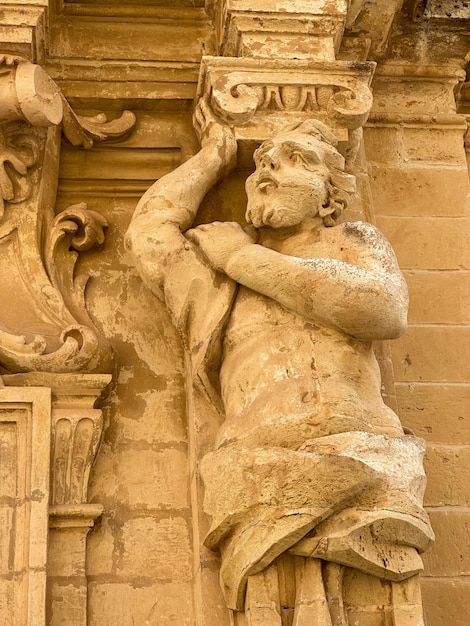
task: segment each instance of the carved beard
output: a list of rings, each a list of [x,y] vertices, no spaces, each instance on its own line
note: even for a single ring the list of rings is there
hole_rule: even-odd
[[[269,187],[263,191],[259,189],[249,190],[246,220],[257,228],[270,227],[275,229],[296,226],[300,224],[307,218],[312,218],[318,215],[320,208],[327,198],[326,186],[322,184],[317,186],[301,187],[285,186],[281,185]]]

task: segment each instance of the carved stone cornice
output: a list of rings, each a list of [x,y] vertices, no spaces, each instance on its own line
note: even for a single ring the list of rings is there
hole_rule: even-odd
[[[12,0],[3,0],[0,15],[0,50],[23,57],[35,63],[44,63],[46,53],[47,11],[48,0],[30,0],[26,2],[19,3]]]
[[[298,59],[316,59],[333,60],[340,44],[344,29],[348,6],[345,0],[335,0],[328,2],[307,2],[303,0],[286,0],[274,3],[267,0],[225,0],[219,3],[216,24],[216,36],[219,54],[223,56],[278,58],[292,58],[293,54]]]
[[[103,244],[106,220],[96,213],[91,212],[82,204],[69,207],[64,213],[54,218],[54,212],[60,154],[61,130],[71,143],[89,148],[97,141],[121,137],[132,128],[135,121],[133,114],[126,112],[118,119],[108,123],[105,117],[83,118],[75,115],[58,88],[43,69],[18,57],[0,54],[0,286],[6,300],[0,307],[0,364],[11,372],[42,371],[55,372],[112,371],[112,350],[100,335],[86,311],[84,296],[88,276],[75,270],[78,253]]]
[[[416,126],[441,126],[459,128],[465,128],[465,120],[463,115],[458,112],[455,95],[465,77],[465,71],[457,65],[425,64],[415,66],[402,62],[387,62],[379,65],[375,73],[372,85],[374,92],[374,103],[369,120],[370,123],[385,125],[404,124]],[[412,89],[413,97],[408,97]]]

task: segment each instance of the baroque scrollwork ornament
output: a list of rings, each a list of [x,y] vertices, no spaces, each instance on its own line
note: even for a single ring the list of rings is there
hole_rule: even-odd
[[[110,121],[102,114],[88,119],[74,113],[57,86],[42,68],[19,57],[0,55],[0,211],[1,287],[6,293],[15,290],[17,311],[0,306],[0,365],[12,372],[42,371],[47,372],[110,372],[112,367],[112,349],[96,329],[86,309],[85,290],[89,277],[76,269],[78,255],[104,243],[106,220],[96,212],[89,211],[84,204],[73,205],[54,218],[55,199],[62,133],[73,145],[90,149],[95,141],[119,140],[133,128],[136,116],[126,111],[117,119]]]
[[[229,59],[204,56],[198,92],[199,97],[209,97],[212,108],[225,123],[237,125],[237,138],[244,138],[244,126],[249,127],[262,119],[265,123],[276,122],[276,115],[282,114],[282,122],[278,121],[276,128],[285,123],[289,116],[304,119],[312,116],[337,128],[352,129],[360,128],[367,119],[372,103],[372,97],[369,86],[375,63],[356,63],[333,61],[320,64],[303,61],[260,61],[256,59]]]
[[[31,192],[31,184],[27,176],[28,170],[37,162],[38,154],[38,146],[34,137],[26,133],[23,124],[1,124],[0,129],[0,220],[3,216],[5,203],[18,203],[27,199]]]

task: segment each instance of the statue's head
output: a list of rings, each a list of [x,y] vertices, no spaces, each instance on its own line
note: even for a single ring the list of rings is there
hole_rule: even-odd
[[[350,195],[355,189],[355,177],[344,172],[345,162],[343,157],[336,148],[337,140],[333,133],[327,126],[316,120],[309,120],[287,128],[271,139],[264,142],[254,154],[256,169],[246,182],[248,201],[246,220],[258,228],[265,226],[276,228],[296,226],[313,217],[321,217],[325,226],[333,226],[347,205]]]

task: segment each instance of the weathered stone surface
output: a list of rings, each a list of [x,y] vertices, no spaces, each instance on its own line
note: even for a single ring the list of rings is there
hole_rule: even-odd
[[[428,445],[425,462],[425,467],[428,479],[425,501],[427,506],[470,506],[470,487],[468,479],[468,469],[470,461],[470,445],[440,445]]]
[[[207,342],[212,330],[193,317],[193,299],[206,297],[215,325],[222,282],[209,289],[198,282],[181,319],[200,330],[190,350],[174,326],[166,308],[142,282],[123,240],[137,202],[148,187],[194,156],[200,147],[191,122],[193,100],[206,93],[220,116],[234,124],[238,145],[238,168],[204,198],[193,226],[226,220],[246,225],[244,182],[253,170],[252,151],[292,121],[320,119],[335,129],[348,174],[356,175],[357,192],[340,222],[364,221],[378,224],[394,246],[410,292],[409,330],[403,339],[373,349],[382,369],[382,396],[407,428],[430,443],[425,462],[429,480],[426,498],[439,540],[425,559],[423,598],[426,626],[468,626],[468,458],[469,454],[468,287],[469,145],[470,87],[468,57],[469,8],[450,0],[421,2],[266,0],[155,0],[148,2],[44,0],[0,0],[0,319],[0,373],[8,386],[30,394],[30,385],[52,390],[52,437],[43,458],[52,453],[52,472],[40,475],[44,483],[51,479],[47,560],[43,535],[35,531],[30,556],[47,569],[47,598],[43,594],[44,569],[34,604],[14,607],[19,578],[5,580],[0,595],[1,626],[171,625],[237,626],[285,624],[298,625],[382,626],[388,622],[423,625],[418,577],[395,583],[325,559],[347,560],[364,536],[354,525],[347,539],[334,537],[327,546],[317,539],[331,536],[331,523],[352,521],[339,507],[317,523],[318,536],[305,538],[288,554],[282,529],[267,526],[267,535],[283,553],[270,566],[250,577],[246,612],[229,615],[219,582],[220,557],[201,545],[212,521],[202,510],[201,458],[225,452],[248,422],[244,445],[261,434],[249,425],[270,415],[278,421],[265,432],[258,460],[240,479],[240,484],[263,485],[263,492],[232,489],[249,456],[238,447],[232,465],[207,475],[222,487],[212,494],[216,509],[231,496],[290,501],[335,495],[331,481],[320,489],[327,472],[309,488],[313,456],[325,467],[339,458],[356,468],[333,474],[342,488],[360,472],[387,482],[387,498],[410,479],[412,437],[386,435],[388,453],[402,442],[409,454],[395,454],[384,470],[363,463],[366,454],[388,458],[378,440],[356,438],[344,449],[327,434],[329,450],[288,449],[296,458],[282,470],[281,452],[263,456],[272,436],[281,447],[310,438],[287,417],[300,406],[308,410],[319,400],[329,407],[327,424],[340,424],[358,386],[357,367],[333,349],[328,372],[345,371],[339,404],[332,402],[319,346],[284,338],[284,324],[276,324],[276,340],[287,348],[275,355],[274,366],[257,361],[254,346],[236,356],[242,364],[250,361],[260,378],[249,378],[241,366],[241,389],[230,388],[232,417],[244,405],[246,424],[227,423],[223,440],[224,413],[217,401],[217,346]],[[113,383],[101,414],[97,393],[76,370],[113,374]],[[380,546],[398,555],[399,523],[380,526]],[[21,459],[17,466],[2,452],[0,464],[10,494],[14,476],[29,476]],[[132,109],[135,131],[119,139],[122,109]],[[12,528],[12,509],[2,493],[2,528]],[[301,363],[313,353],[316,360],[304,390]],[[268,384],[253,414],[246,393]],[[239,317],[243,329],[255,319],[255,307],[247,305]],[[284,271],[269,261],[257,274],[276,267],[276,287],[283,283]],[[247,546],[247,560],[256,562],[259,545]],[[364,490],[361,502],[369,502],[379,486]],[[64,371],[82,381],[75,387],[64,381]],[[360,544],[372,562],[374,541]],[[287,391],[294,380],[302,393],[294,399]],[[5,542],[1,545],[2,563],[11,565]],[[114,143],[96,144],[108,132],[114,133]],[[84,117],[75,117],[57,88]],[[292,282],[295,299],[308,292]],[[364,394],[357,411],[364,411],[371,397]],[[196,361],[206,348],[215,360]],[[188,371],[189,352],[200,370]],[[423,488],[419,457],[414,475]],[[350,457],[361,441],[360,461]],[[348,241],[348,263],[357,263]],[[369,415],[359,431],[371,431]],[[329,243],[321,254],[331,263]],[[225,241],[219,232],[207,244]],[[236,366],[226,363],[226,381]],[[288,385],[281,393],[273,393],[274,385]],[[346,297],[337,302],[353,311]],[[290,248],[285,256],[303,256]],[[97,446],[102,425],[103,446]],[[171,285],[181,295],[185,288]],[[57,123],[63,123],[63,141]]]
[[[467,539],[470,527],[470,511],[464,507],[444,507],[430,510],[430,517],[436,536],[436,543],[423,558],[426,572],[428,576],[445,577],[466,576],[470,575],[470,547]]]
[[[205,454],[201,465],[205,489],[204,510],[212,522],[205,544],[222,552],[221,581],[227,606],[251,623],[281,623],[280,590],[271,584],[278,579],[275,559],[289,550],[297,557],[306,557],[307,585],[299,573],[293,619],[300,624],[312,617],[312,602],[328,619],[328,577],[323,582],[320,559],[352,567],[394,582],[413,577],[422,567],[416,549],[423,552],[433,537],[421,505],[424,486],[420,443],[404,435],[396,417],[382,402],[379,389],[380,376],[371,349],[371,339],[395,338],[403,332],[408,295],[391,249],[378,231],[362,223],[336,223],[354,188],[354,178],[345,172],[345,159],[335,148],[337,142],[331,130],[318,120],[278,133],[255,152],[255,173],[246,180],[248,202],[245,217],[251,229],[243,230],[238,222],[214,222],[191,228],[203,196],[234,164],[236,149],[233,131],[215,119],[206,98],[197,107],[194,120],[202,138],[202,150],[185,164],[153,185],[140,201],[127,234],[127,242],[142,278],[158,299],[165,302],[186,349],[187,393],[191,419],[205,429],[204,414],[198,415],[198,378],[205,382],[209,402],[218,412],[221,401],[225,418],[215,440],[215,450]],[[220,379],[221,398],[208,388],[207,361]],[[420,604],[408,602],[406,610],[418,620],[422,612]],[[212,351],[224,330],[221,355]],[[403,610],[392,600],[396,616]],[[220,372],[214,360],[221,357]]]
[[[16,623],[31,626],[38,623],[45,623],[46,566],[47,560],[50,445],[51,411],[50,390],[38,388],[24,389],[20,387],[7,388],[1,387],[0,392],[0,464],[1,490],[0,511],[2,531],[0,541],[0,619],[2,624]]]
[[[89,618],[90,624],[99,624],[105,626],[113,626],[129,619],[134,620],[135,624],[143,624],[151,626],[190,626],[193,622],[192,589],[190,584],[173,582],[162,584],[152,584],[144,585],[132,582],[121,582],[118,578],[98,583],[92,581],[89,588],[91,607]]]
[[[470,186],[467,167],[453,167],[449,165],[445,169],[435,166],[426,168],[405,166],[387,166],[373,164],[369,166],[370,181],[375,211],[378,216],[415,217],[468,217],[470,206]],[[398,241],[407,236],[398,231],[396,235]],[[454,194],[456,187],[460,190],[459,195]],[[409,193],[412,188],[414,193]]]
[[[468,217],[455,217],[451,219],[442,217],[407,217],[377,216],[377,223],[389,239],[393,241],[398,260],[402,269],[466,270],[470,269],[470,249],[469,244],[470,222]],[[440,234],[436,238],[436,233]]]
[[[425,615],[428,623],[437,626],[446,626],[451,623],[454,626],[466,626],[470,612],[470,588],[469,581],[464,578],[446,578],[438,577],[434,579],[430,577],[422,577],[422,586],[423,600],[425,608]]]
[[[391,345],[391,350],[396,380],[402,382],[412,381],[421,382],[445,382],[465,383],[469,380],[470,372],[470,364],[466,356],[470,341],[470,330],[469,326],[437,325],[409,326],[406,336]]]
[[[408,285],[410,298],[409,323],[436,324],[463,324],[468,325],[470,321],[470,303],[467,296],[470,279],[470,274],[466,271],[441,271],[437,273],[430,271],[405,271],[404,275]]]
[[[124,574],[136,580],[140,578],[144,581],[173,582],[189,582],[191,578],[191,558],[189,529],[187,520],[177,517],[170,517],[157,520],[152,517],[137,517],[128,520],[122,527],[121,553],[116,570],[118,574]],[[138,547],[144,542],[148,545],[145,552],[141,553]]]
[[[440,383],[416,383],[400,383],[396,385],[396,392],[400,416],[404,425],[410,428],[417,435],[431,442],[470,445],[470,387],[466,383],[447,385]]]

